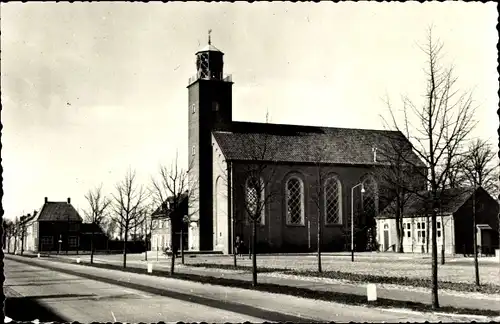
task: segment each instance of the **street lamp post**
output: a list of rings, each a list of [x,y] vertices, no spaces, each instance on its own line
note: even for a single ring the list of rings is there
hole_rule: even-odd
[[[354,193],[354,189],[359,186],[361,186],[361,193],[364,193],[365,191],[363,185],[363,183],[361,182],[351,188],[351,261],[354,262],[354,201],[353,203],[354,197],[353,198]]]
[[[180,232],[180,240],[181,258],[181,263],[184,264],[184,233],[183,228],[184,230],[184,224],[188,224],[189,222],[189,217],[186,215],[184,215],[182,221]]]
[[[58,253],[59,255],[61,251],[62,237],[62,236],[61,233],[58,241],[59,245]]]

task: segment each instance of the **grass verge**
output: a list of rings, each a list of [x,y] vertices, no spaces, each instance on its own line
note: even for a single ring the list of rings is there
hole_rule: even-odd
[[[341,303],[349,305],[353,305],[386,308],[401,308],[424,312],[432,312],[436,311],[453,314],[474,315],[488,316],[490,317],[499,316],[500,312],[491,310],[449,307],[451,306],[440,307],[438,310],[432,309],[431,305],[418,302],[412,302],[382,298],[377,299],[375,302],[368,302],[366,296],[360,295],[328,291],[319,291],[301,287],[295,287],[266,283],[260,283],[254,288],[249,281],[201,275],[180,273],[174,273],[172,276],[168,271],[162,270],[156,270],[151,274],[146,273],[146,269],[130,267],[126,268],[112,264],[81,262],[79,265],[142,274],[198,282],[204,284],[210,284],[272,293],[288,295],[305,298]],[[75,263],[73,259],[57,258],[57,262],[68,263]],[[127,286],[126,281],[122,285]]]
[[[261,268],[258,272],[280,272],[292,275],[309,277],[334,279],[341,280],[346,280],[357,283],[393,284],[395,285],[428,288],[432,288],[432,281],[427,278],[398,277],[361,274],[338,271],[324,271],[320,273],[316,271],[296,270],[281,268]],[[443,281],[439,281],[439,288],[463,292],[478,292],[486,294],[500,294],[500,285],[484,284],[479,287],[471,283],[466,283]],[[233,265],[225,264],[201,263],[188,263],[192,267],[202,267],[214,269],[235,269],[247,271],[251,271],[251,266],[237,266],[236,269]]]

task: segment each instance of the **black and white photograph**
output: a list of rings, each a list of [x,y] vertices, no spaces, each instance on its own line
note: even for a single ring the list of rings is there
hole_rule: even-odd
[[[287,2],[28,2],[1,2],[1,90],[2,238],[4,322],[154,323],[373,322],[500,322],[500,134],[498,34],[497,2],[430,1],[426,2]]]

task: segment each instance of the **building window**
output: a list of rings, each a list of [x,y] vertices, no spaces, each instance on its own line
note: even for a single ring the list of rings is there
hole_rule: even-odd
[[[403,229],[404,227],[403,234],[403,236],[405,231],[406,233],[406,237],[411,238],[411,223],[405,223]]]
[[[159,225],[158,228],[161,229],[163,228],[163,220],[158,220]]]
[[[425,238],[426,234],[425,227],[425,222],[417,222],[417,238],[419,242],[424,243],[425,243]]]
[[[192,104],[192,113],[194,114],[196,111],[196,105],[194,104]]]
[[[437,230],[436,232],[437,238],[440,238],[441,236],[441,230],[442,232],[441,226],[441,222],[438,221],[436,225],[437,226]]]
[[[51,236],[42,236],[41,239],[41,244],[45,246],[53,246],[53,237]]]
[[[341,183],[337,177],[331,177],[325,181],[324,193],[325,211],[325,224],[342,224],[341,205],[342,207],[341,196],[342,198],[341,190]]]
[[[246,187],[246,204],[247,214],[254,216],[258,215],[257,219],[257,223],[263,225],[265,224],[265,188],[263,180],[257,181],[257,179],[253,177],[247,178]],[[249,219],[250,222],[253,219]]]
[[[303,183],[300,179],[296,177],[291,177],[286,183],[286,218],[287,224],[292,225],[304,225],[304,190]]]
[[[362,209],[365,215],[370,219],[378,215],[378,189],[377,184],[373,176],[367,176],[363,181],[363,187],[364,191],[362,194]]]
[[[77,247],[78,245],[78,237],[74,236],[70,236],[68,240],[69,246],[70,247]]]
[[[219,103],[215,101],[213,102],[212,103],[212,110],[215,111],[219,111]]]
[[[156,250],[157,246],[156,241],[157,243],[157,237],[156,235],[152,235],[151,238],[151,250],[153,250],[151,251]]]
[[[196,147],[194,145],[192,148],[192,155],[195,155],[196,151]]]

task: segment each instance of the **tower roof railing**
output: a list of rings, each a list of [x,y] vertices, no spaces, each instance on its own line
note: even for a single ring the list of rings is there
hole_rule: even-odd
[[[197,74],[190,77],[188,81],[188,85],[189,85],[200,79],[207,80],[211,80],[210,76],[202,76]],[[227,82],[232,82],[232,74],[224,74],[222,80],[220,81]]]

